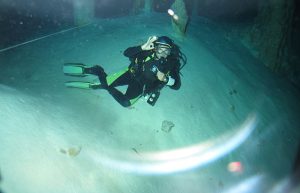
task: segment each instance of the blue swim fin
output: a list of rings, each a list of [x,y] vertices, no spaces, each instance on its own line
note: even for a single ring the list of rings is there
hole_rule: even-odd
[[[90,82],[74,81],[67,81],[66,83],[65,81],[65,86],[71,88],[89,89],[102,89],[102,87],[100,83],[96,82],[97,83]]]
[[[65,75],[81,77],[87,76],[87,74],[85,74],[85,71],[86,65],[81,63],[65,63],[63,66],[63,72]]]

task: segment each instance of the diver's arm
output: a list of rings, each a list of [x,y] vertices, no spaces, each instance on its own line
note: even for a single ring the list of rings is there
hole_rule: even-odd
[[[133,46],[135,47],[130,47],[125,50],[123,54],[124,54],[124,56],[131,58],[144,51],[142,50],[141,46]]]
[[[162,72],[157,68],[156,76],[159,81],[161,81],[161,83],[168,86],[172,89],[177,90],[180,88],[181,84],[180,73],[179,74],[180,68],[180,62],[178,60],[174,60],[170,63],[169,63],[172,68],[171,70],[170,68],[170,72],[167,76],[166,74]]]
[[[156,75],[159,81],[163,82],[163,84],[168,86],[173,87],[174,86],[176,82],[175,78],[174,78],[170,75],[168,76],[162,72],[158,70]]]
[[[181,79],[179,71],[180,71],[179,67],[180,65],[178,62],[175,67],[170,73],[169,78],[168,76],[168,81],[166,85],[170,86],[171,89],[178,90],[181,86]]]
[[[154,43],[157,39],[157,37],[155,36],[150,36],[145,44],[144,44],[140,46],[130,47],[125,50],[124,53],[125,56],[131,58],[142,52],[149,51],[153,50],[154,48]]]
[[[168,77],[173,79],[172,82],[173,85],[169,87],[172,89],[177,90],[181,87],[181,79],[179,74],[178,76],[174,77]],[[171,80],[169,78],[168,82]],[[168,83],[166,84],[168,85]]]
[[[170,76],[166,77],[166,79],[164,80],[166,83],[166,85],[171,87],[175,85],[175,81],[176,82],[174,78]]]

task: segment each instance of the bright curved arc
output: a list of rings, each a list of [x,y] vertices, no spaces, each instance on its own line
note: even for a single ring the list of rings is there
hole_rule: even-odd
[[[220,137],[215,140],[202,143],[189,147],[172,150],[168,151],[149,153],[145,153],[141,152],[139,157],[135,156],[135,159],[121,159],[114,156],[111,157],[107,156],[99,156],[99,154],[94,152],[89,152],[89,155],[92,160],[105,166],[117,169],[126,172],[142,174],[166,174],[190,170],[195,168],[204,166],[224,156],[238,147],[248,138],[255,128],[257,124],[256,117],[255,115],[252,115],[244,122],[236,132],[232,135],[227,134]]]

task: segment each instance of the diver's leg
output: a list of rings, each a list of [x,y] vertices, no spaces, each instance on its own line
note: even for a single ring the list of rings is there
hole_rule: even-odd
[[[143,88],[139,83],[132,79],[132,78],[129,72],[126,72],[112,83],[107,89],[108,91],[113,97],[116,101],[124,107],[128,107],[132,105],[131,102],[131,100],[136,98],[142,93],[143,89]],[[125,95],[114,87],[117,86],[121,86],[124,85],[128,85]]]
[[[119,77],[115,80],[108,86],[106,79],[107,74],[105,73],[103,68],[99,66],[94,66],[90,68],[85,68],[87,69],[85,73],[92,74],[98,76],[99,79],[101,84],[102,88],[107,90],[113,97],[116,101],[124,107],[129,107],[131,104],[129,99],[120,91],[113,87],[118,86],[127,85],[130,83],[131,79],[129,72],[126,72]],[[104,87],[102,86],[105,85]]]
[[[140,96],[143,92],[143,86],[138,82],[134,80],[131,80],[133,81],[129,84],[125,94],[126,97],[130,100],[134,99]]]
[[[131,104],[129,99],[120,91],[113,87],[108,87],[107,90],[118,103],[124,107],[129,107]]]
[[[98,76],[100,82],[102,86],[103,89],[104,87],[104,89],[108,87],[107,80],[106,82],[106,77],[107,75],[102,67],[98,65],[96,65],[94,66],[89,68],[85,68],[84,73],[88,74],[92,74]]]
[[[129,85],[131,83],[132,79],[131,75],[129,71],[126,71],[126,72],[113,81],[109,86],[111,87],[115,87],[120,86]]]
[[[121,92],[115,88],[110,86],[108,87],[108,91],[113,97],[116,101],[124,107],[128,107],[132,105],[131,100],[135,101],[137,101],[133,99],[135,99],[141,95],[143,91],[143,87],[138,83],[136,82],[131,83],[133,84],[129,84],[126,92],[125,95]]]
[[[102,67],[97,65],[90,68],[86,68],[86,69],[85,73],[92,74],[98,76],[99,80],[101,84],[102,88],[106,89],[113,97],[116,101],[124,107],[128,107],[131,105],[130,100],[135,98],[141,94],[142,92],[142,86],[141,88],[135,85],[139,84],[133,80],[132,79],[130,73],[127,71],[108,86],[106,79],[107,74],[105,73],[103,68]],[[115,86],[121,86],[123,85],[128,85],[128,88],[125,95],[120,91],[115,88]],[[133,81],[135,84],[132,85]]]

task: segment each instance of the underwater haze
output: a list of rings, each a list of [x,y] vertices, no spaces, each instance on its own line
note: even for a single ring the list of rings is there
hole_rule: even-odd
[[[145,9],[147,1],[142,1],[136,12],[131,11],[137,1],[119,1],[97,0],[83,8],[77,5],[86,2],[77,0],[49,1],[11,1],[5,0],[0,3],[0,68],[0,193],[7,193],[88,193],[271,193],[300,192],[297,175],[299,170],[300,108],[300,91],[289,80],[271,71],[256,58],[253,50],[234,33],[228,33],[227,29],[232,23],[221,22],[208,18],[209,10],[203,15],[192,15],[192,6],[187,7],[190,19],[184,37],[175,32],[171,22],[171,17],[167,12],[174,1],[153,1],[153,6],[150,11]],[[64,85],[68,81],[99,82],[98,77],[90,75],[82,77],[67,76],[63,72],[63,64],[68,63],[82,63],[88,66],[101,65],[107,74],[112,74],[126,68],[131,62],[122,54],[128,47],[142,45],[153,35],[171,37],[186,56],[188,62],[181,70],[181,87],[178,91],[166,87],[161,90],[159,98],[154,106],[149,105],[143,96],[132,107],[124,108],[104,89],[89,89],[69,88]],[[247,23],[255,11],[252,5],[246,5],[251,7],[243,17]],[[239,20],[236,28],[242,28],[243,23]],[[127,87],[123,86],[119,88],[123,92]]]

